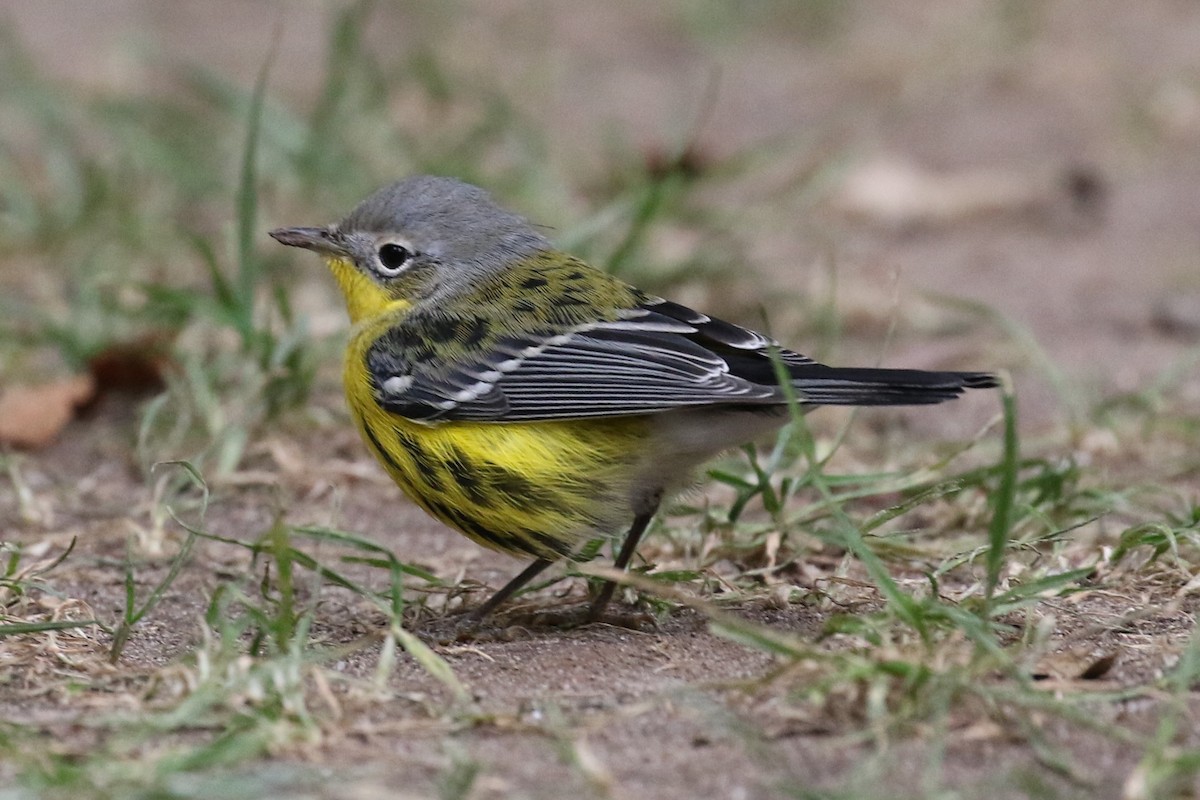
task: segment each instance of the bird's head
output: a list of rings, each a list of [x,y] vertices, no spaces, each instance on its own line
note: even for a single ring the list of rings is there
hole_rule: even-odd
[[[396,182],[373,193],[340,222],[326,227],[292,227],[275,229],[269,234],[282,244],[309,249],[322,255],[336,278],[353,322],[424,300],[447,296],[470,286],[478,277],[500,271],[528,256],[548,248],[549,244],[524,218],[498,207],[484,190],[451,178],[418,176]]]

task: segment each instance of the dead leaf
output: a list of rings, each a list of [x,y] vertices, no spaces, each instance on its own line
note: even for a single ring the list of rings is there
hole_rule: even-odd
[[[165,374],[170,364],[168,352],[169,341],[167,335],[162,333],[151,333],[129,342],[111,344],[94,355],[88,362],[88,368],[95,381],[98,392],[114,391],[137,395],[149,394],[165,389]]]
[[[50,444],[73,418],[78,410],[92,400],[96,392],[95,380],[89,375],[79,375],[67,379],[31,386],[12,386],[0,392],[0,443],[31,449],[41,448]]]
[[[1094,680],[1102,678],[1109,672],[1116,662],[1118,654],[1114,651],[1103,655],[1091,662],[1077,677],[1082,680]]]
[[[1162,297],[1154,304],[1151,313],[1151,324],[1156,331],[1166,336],[1188,339],[1200,337],[1200,294],[1177,293]]]
[[[897,157],[879,159],[861,165],[849,173],[833,197],[834,208],[847,216],[895,229],[948,225],[979,217],[1017,214],[1063,207],[1079,215],[1091,217],[1100,213],[1104,203],[1105,185],[1098,173],[1086,167],[1073,167],[1063,173],[975,168],[948,172],[927,170],[906,159]]]
[[[1116,650],[1097,654],[1087,649],[1054,653],[1042,658],[1030,676],[1036,680],[1063,681],[1096,680],[1103,678],[1112,669],[1118,658]]]

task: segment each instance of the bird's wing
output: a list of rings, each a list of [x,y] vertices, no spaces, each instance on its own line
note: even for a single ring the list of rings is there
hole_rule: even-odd
[[[715,319],[668,301],[652,298],[638,307],[622,311],[617,319],[556,329],[485,338],[477,347],[461,347],[462,339],[471,337],[470,325],[457,332],[453,357],[438,356],[419,335],[427,323],[419,319],[401,321],[376,340],[366,354],[377,402],[385,409],[411,419],[497,422],[636,415],[683,407],[720,404],[769,404],[782,402],[770,352],[774,349],[788,371],[815,363],[805,356],[776,348],[775,343],[761,334]],[[442,327],[456,327],[442,320]]]

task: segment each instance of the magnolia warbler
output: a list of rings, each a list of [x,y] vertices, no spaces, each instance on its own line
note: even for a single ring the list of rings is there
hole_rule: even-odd
[[[624,570],[664,496],[685,486],[694,467],[718,453],[775,429],[789,420],[788,397],[776,375],[785,370],[794,396],[803,406],[935,404],[959,396],[964,389],[994,387],[990,373],[830,367],[783,348],[763,335],[641,291],[560,251],[524,218],[497,206],[484,190],[453,179],[419,175],[376,191],[336,225],[274,229],[270,235],[282,244],[313,250],[324,257],[344,296],[353,327],[344,365],[344,387],[350,410],[366,444],[402,490],[428,513],[484,546],[534,561],[471,615],[480,620],[553,562],[574,556],[585,541],[628,531],[613,565]],[[591,604],[591,618],[599,617],[615,589],[609,581]]]

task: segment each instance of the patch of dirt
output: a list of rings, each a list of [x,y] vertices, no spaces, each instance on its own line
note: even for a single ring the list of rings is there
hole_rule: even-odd
[[[555,797],[564,792],[681,798],[707,795],[772,798],[786,787],[870,787],[881,776],[854,777],[870,746],[845,734],[861,726],[862,696],[836,696],[814,706],[796,700],[808,685],[804,670],[763,683],[784,662],[714,634],[704,616],[685,607],[641,631],[600,624],[570,629],[503,624],[522,612],[502,613],[468,641],[433,645],[472,694],[471,725],[428,712],[452,699],[445,687],[417,663],[402,656],[391,676],[392,700],[372,699],[351,686],[369,682],[378,664],[379,646],[358,647],[332,665],[349,683],[333,690],[342,715],[310,758],[337,771],[349,763],[363,766],[329,785],[329,796],[354,796],[380,786],[404,786],[420,795],[433,791],[464,755],[482,772],[477,796]],[[103,664],[109,637],[59,635],[57,645],[24,662],[22,678],[0,687],[0,715],[11,722],[34,725],[58,741],[85,747],[94,735],[77,727],[81,710],[136,712],[145,700],[147,676],[171,686],[171,663],[186,657],[200,642],[205,605],[221,577],[243,573],[250,555],[233,546],[202,542],[183,574],[148,620],[137,627],[117,667]],[[8,505],[0,522],[25,542],[45,540],[64,547],[67,537],[79,537],[75,551],[54,573],[55,592],[84,602],[101,619],[118,619],[125,595],[121,565],[130,535],[129,520],[145,520],[149,498],[129,465],[114,470],[113,433],[133,421],[129,408],[110,401],[90,421],[74,423],[68,440],[21,464],[26,478],[44,499],[49,526],[20,521]],[[214,534],[249,540],[269,529],[281,504],[290,522],[326,521],[368,534],[403,559],[424,565],[450,581],[465,573],[498,586],[520,565],[474,547],[404,502],[384,479],[281,472],[273,489],[216,487],[204,526]],[[1040,608],[1064,641],[1059,655],[1040,665],[1046,688],[1101,693],[1154,680],[1173,664],[1190,634],[1195,602],[1179,592],[1180,578],[1167,572],[1136,598],[1086,591]],[[957,731],[942,758],[950,782],[967,786],[999,781],[1011,788],[1022,771],[1091,797],[1114,797],[1139,756],[1096,732],[1049,717],[1041,736],[1096,771],[1082,777],[1046,778],[1044,764],[1006,728],[967,708],[950,719]],[[381,613],[359,597],[325,586],[312,636],[329,644],[369,641],[386,623]],[[804,642],[817,642],[832,611],[807,602],[776,607],[755,603],[726,610]],[[936,754],[928,740],[897,741],[889,781],[917,788]],[[339,427],[292,439],[314,463],[336,463],[358,444]],[[1153,701],[1128,706],[1100,700],[1088,713],[1152,731],[1159,714]],[[166,562],[154,558],[136,565],[139,596],[166,573]],[[104,692],[81,695],[51,676],[79,669]],[[569,598],[558,587],[521,605],[556,609],[580,599],[577,585]],[[1093,661],[1116,654],[1115,662],[1093,681],[1078,677]],[[379,572],[350,568],[345,573],[383,589]],[[416,632],[437,631],[439,618],[416,624]],[[101,466],[104,481],[88,482],[87,475]],[[250,473],[267,468],[266,448]],[[310,597],[312,581],[301,580],[301,598]],[[163,544],[169,553],[178,531]]]

